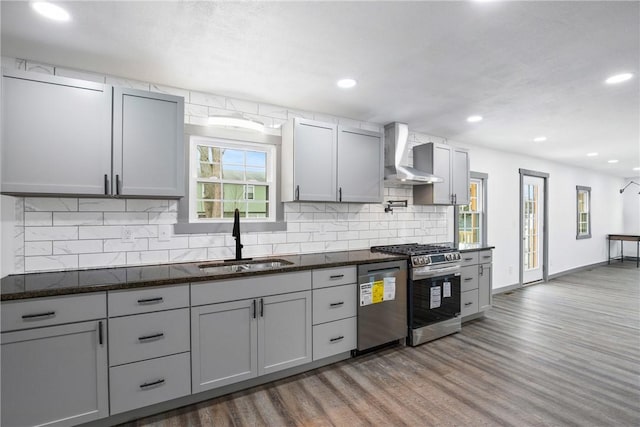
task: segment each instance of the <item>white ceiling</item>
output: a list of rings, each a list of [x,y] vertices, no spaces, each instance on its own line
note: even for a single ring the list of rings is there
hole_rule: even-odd
[[[26,2],[1,2],[2,55],[23,58],[169,85],[384,124],[393,121],[407,122],[412,130],[467,143],[547,158],[625,177],[639,175],[633,168],[640,166],[640,1],[550,2],[186,2],[61,2],[73,16],[71,23],[54,23],[35,15]],[[633,72],[635,78],[616,87],[603,84],[608,76],[621,72]],[[336,88],[335,81],[344,76],[354,77],[360,84],[347,91]],[[471,114],[481,114],[485,120],[474,125],[464,121]],[[531,139],[544,134],[549,140],[535,144]],[[601,153],[597,158],[585,156],[592,150]],[[619,164],[607,164],[608,159],[619,159]]]

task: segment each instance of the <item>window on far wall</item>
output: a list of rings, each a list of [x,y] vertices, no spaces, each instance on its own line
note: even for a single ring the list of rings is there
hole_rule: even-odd
[[[486,243],[485,228],[486,221],[485,200],[485,192],[486,175],[481,177],[482,174],[476,174],[472,173],[472,178],[470,181],[470,192],[469,205],[458,206],[458,244],[482,244]]]
[[[190,194],[189,221],[193,223],[220,222],[232,221],[235,209],[239,210],[241,217],[257,222],[275,222],[275,184],[274,180],[275,158],[275,147],[271,145],[227,140],[204,137],[191,137],[190,148]]]
[[[577,196],[577,228],[576,239],[585,239],[591,237],[590,214],[590,196],[591,188],[583,186],[576,186]]]

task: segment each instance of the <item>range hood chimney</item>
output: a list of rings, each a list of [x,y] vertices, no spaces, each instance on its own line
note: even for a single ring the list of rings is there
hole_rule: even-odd
[[[384,163],[385,163],[384,174],[384,183],[386,186],[405,185],[419,185],[439,182],[443,182],[442,178],[406,165],[402,164],[403,159],[408,151],[408,124],[394,122],[385,125]]]

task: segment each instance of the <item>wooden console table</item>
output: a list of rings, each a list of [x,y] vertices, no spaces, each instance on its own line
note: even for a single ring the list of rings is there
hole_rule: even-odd
[[[611,234],[607,236],[608,242],[608,264],[610,264],[611,259],[620,259],[622,263],[624,260],[624,254],[623,250],[624,246],[624,243],[621,243],[621,256],[618,258],[611,258],[611,251],[610,247],[611,245],[611,241],[622,241],[620,242],[629,241],[636,242],[636,267],[638,268],[640,265],[640,235]]]

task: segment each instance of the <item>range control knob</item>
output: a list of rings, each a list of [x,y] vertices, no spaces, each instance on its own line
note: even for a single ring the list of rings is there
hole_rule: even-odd
[[[446,253],[445,256],[445,260],[450,261],[451,261],[452,257],[452,254],[450,253]]]

